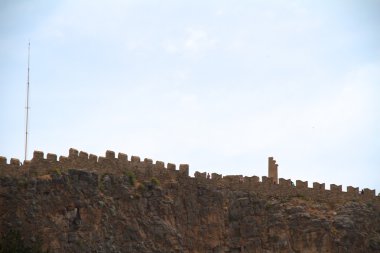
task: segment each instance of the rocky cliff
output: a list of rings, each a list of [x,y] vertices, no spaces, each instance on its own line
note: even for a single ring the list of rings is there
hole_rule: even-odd
[[[127,171],[121,174],[103,173],[88,170],[70,169],[66,171],[52,171],[44,175],[22,176],[0,175],[0,233],[4,234],[11,230],[19,230],[26,244],[31,245],[41,237],[44,249],[51,252],[200,252],[220,253],[225,252],[349,252],[362,253],[380,252],[380,202],[378,197],[367,199],[355,198],[330,201],[321,199],[316,200],[300,194],[285,196],[266,194],[251,190],[235,190],[220,186],[208,184],[206,180],[188,177],[160,181],[156,178],[146,179],[136,178],[134,173]]]

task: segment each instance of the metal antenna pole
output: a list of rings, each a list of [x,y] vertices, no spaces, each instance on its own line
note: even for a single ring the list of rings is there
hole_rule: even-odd
[[[27,91],[26,108],[26,118],[25,143],[25,159],[23,160],[27,160],[27,156],[28,140],[28,130],[29,112],[29,108],[30,110],[29,103],[29,82],[30,64],[30,42],[29,40],[28,47],[28,61],[27,78]]]

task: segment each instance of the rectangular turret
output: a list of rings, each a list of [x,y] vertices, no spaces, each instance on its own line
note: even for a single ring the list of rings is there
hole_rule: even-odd
[[[274,159],[272,158],[274,157],[269,157],[268,160],[268,178],[270,178],[274,184],[278,184],[278,165]]]

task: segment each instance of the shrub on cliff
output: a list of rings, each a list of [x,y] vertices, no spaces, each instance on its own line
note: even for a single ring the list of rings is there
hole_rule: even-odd
[[[130,171],[129,172],[128,170],[127,175],[130,185],[135,186],[136,181],[136,177],[134,173]]]
[[[160,181],[155,177],[152,177],[151,180],[151,184],[155,186],[159,186],[160,185]]]

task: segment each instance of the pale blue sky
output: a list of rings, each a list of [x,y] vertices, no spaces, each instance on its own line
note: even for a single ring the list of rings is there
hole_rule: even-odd
[[[169,162],[190,164],[191,174],[196,170],[221,173],[264,176],[267,172],[267,156],[274,156],[279,164],[279,175],[284,178],[308,180],[310,187],[313,181],[356,186],[380,190],[380,14],[380,1],[363,0],[359,1],[273,1],[261,0],[239,1],[73,1],[2,1],[0,6],[0,156],[23,158],[27,59],[27,43],[31,41],[30,158],[34,149],[66,156],[70,147],[102,156],[107,149]]]

